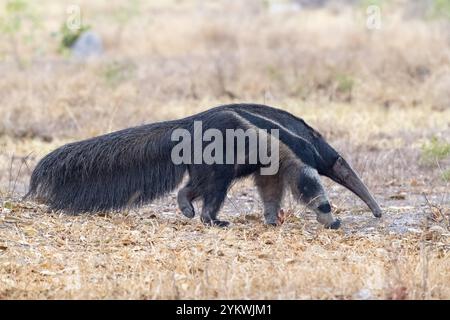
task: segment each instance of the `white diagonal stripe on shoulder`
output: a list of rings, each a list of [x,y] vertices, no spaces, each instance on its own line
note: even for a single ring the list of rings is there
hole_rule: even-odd
[[[290,130],[280,123],[273,120],[264,116],[257,114],[251,112],[246,110],[240,109],[240,111],[241,111],[264,120],[267,121],[271,122],[273,124],[278,126],[287,132],[291,135],[308,143],[309,144],[311,144],[311,142],[304,138],[298,135]]]

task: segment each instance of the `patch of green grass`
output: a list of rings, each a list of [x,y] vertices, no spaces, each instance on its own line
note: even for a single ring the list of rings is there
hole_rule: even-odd
[[[351,76],[343,74],[338,74],[336,77],[337,87],[338,91],[346,93],[350,93],[352,90],[354,86],[355,82],[353,78]]]
[[[34,36],[34,31],[39,28],[41,22],[32,3],[27,0],[10,0],[5,2],[4,6],[0,11],[0,34],[2,37],[2,41],[9,41],[10,50],[19,68],[23,68],[25,65],[25,60],[20,51],[19,43],[25,43],[29,45],[33,42]]]
[[[108,85],[114,86],[132,77],[135,70],[135,65],[128,63],[121,63],[116,61],[106,65],[103,70],[102,74]]]
[[[61,40],[59,50],[62,54],[63,53],[71,48],[76,41],[80,36],[81,34],[90,29],[90,26],[86,26],[84,25],[82,26],[78,29],[74,30],[69,28],[66,23],[63,23],[60,30]]]
[[[370,6],[375,6],[382,7],[382,6],[385,1],[383,0],[361,0],[360,3],[360,5],[364,8],[366,8]]]
[[[18,32],[22,28],[23,20],[27,13],[28,5],[26,1],[22,0],[13,0],[6,2],[5,7],[5,15],[0,18],[0,28],[2,32],[10,34]]]
[[[123,25],[127,24],[131,19],[139,15],[141,11],[140,4],[141,6],[141,1],[139,0],[130,0],[124,3],[126,3],[126,4],[119,7],[115,10],[113,12],[112,16],[116,21],[118,24]]]
[[[450,19],[450,0],[434,0],[429,14],[429,18],[440,18],[442,17]]]
[[[442,177],[444,181],[449,182],[450,182],[450,169],[445,170],[442,174]]]
[[[449,156],[450,156],[450,143],[444,140],[440,139],[435,136],[434,135],[431,139],[422,145],[421,160],[425,163],[430,164],[440,160],[442,160]]]
[[[283,75],[277,67],[273,65],[269,65],[268,67],[267,65],[267,72],[268,76],[274,80],[280,81],[283,77]]]
[[[10,201],[5,201],[3,204],[3,208],[12,210],[14,206],[13,205]]]

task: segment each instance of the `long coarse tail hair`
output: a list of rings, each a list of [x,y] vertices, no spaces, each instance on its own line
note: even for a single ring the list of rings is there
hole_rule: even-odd
[[[46,203],[54,210],[63,210],[70,213],[110,211],[145,204],[173,190],[182,180],[187,167],[183,164],[177,165],[171,161],[171,151],[172,147],[171,134],[174,128],[184,124],[177,122],[164,122],[126,129],[89,139],[64,145],[45,156],[36,166],[31,176],[29,193],[24,197],[33,197]]]

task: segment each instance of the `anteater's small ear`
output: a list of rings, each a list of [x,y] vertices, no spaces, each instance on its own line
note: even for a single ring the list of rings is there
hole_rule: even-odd
[[[381,217],[382,211],[380,207],[365,185],[354,170],[351,167],[343,157],[339,157],[336,161],[332,168],[331,172],[327,175],[333,180],[338,183],[342,185],[354,193],[362,200],[366,203],[371,210],[375,217]]]

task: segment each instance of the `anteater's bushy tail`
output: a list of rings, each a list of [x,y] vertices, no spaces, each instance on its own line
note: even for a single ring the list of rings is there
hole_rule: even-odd
[[[182,165],[175,165],[171,160],[171,149],[172,143],[170,138],[173,127],[171,123],[159,123],[127,129],[86,140],[65,145],[55,150],[46,156],[38,163],[31,176],[30,189],[27,195],[42,200],[55,210],[64,210],[71,213],[115,210],[130,206],[141,205],[157,198],[173,190],[182,180],[186,167]]]

